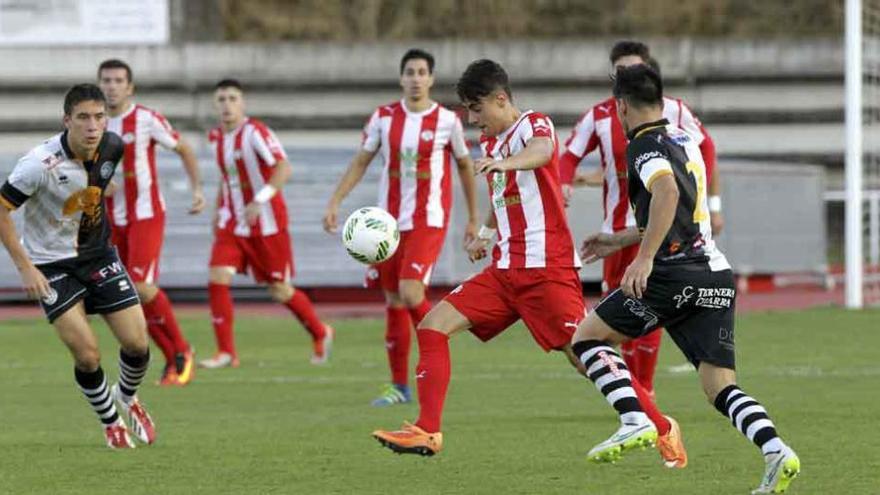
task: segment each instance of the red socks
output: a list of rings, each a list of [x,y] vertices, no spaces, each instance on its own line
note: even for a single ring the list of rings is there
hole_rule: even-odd
[[[189,344],[182,335],[181,331],[167,296],[163,290],[159,289],[152,301],[142,306],[149,322],[159,325],[164,332],[167,339],[173,346],[174,353],[183,353],[189,350]]]
[[[419,345],[419,352],[420,358],[416,370],[416,374],[420,412],[416,425],[426,431],[432,433],[440,431],[442,411],[451,374],[451,370],[448,341],[448,336],[435,330],[427,329],[420,329],[416,332]]]
[[[659,351],[660,344],[662,339],[662,329],[656,329],[650,333],[622,344],[621,349],[622,356],[634,380],[640,382],[648,394],[652,394],[654,389],[653,382]]]
[[[410,310],[406,308],[390,307],[386,307],[386,326],[385,343],[393,385],[408,385],[408,361],[411,344],[412,324],[410,318]]]
[[[658,409],[654,401],[649,394],[637,379],[633,376],[631,383],[636,394],[640,405],[643,410],[656,427],[659,435],[664,435],[669,432],[671,425],[664,415]]]
[[[419,323],[420,323],[431,309],[431,304],[429,300],[425,297],[418,305],[414,307],[408,308],[412,321],[414,327],[418,328]]]
[[[220,284],[209,283],[209,300],[216,341],[217,341],[218,351],[236,355],[233,332],[233,303],[229,286]]]
[[[305,293],[298,289],[294,289],[293,295],[285,304],[299,320],[310,334],[313,340],[317,341],[324,338],[326,334],[326,327],[317,316],[314,310],[313,304]]]
[[[154,318],[147,316],[146,319],[148,332],[155,343],[158,346],[166,360],[166,366],[175,363],[175,355],[173,343],[167,337],[164,330],[160,324],[156,323]],[[146,316],[147,310],[145,305],[144,310]]]

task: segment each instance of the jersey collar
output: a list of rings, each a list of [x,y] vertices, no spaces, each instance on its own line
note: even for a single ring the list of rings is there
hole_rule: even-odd
[[[645,132],[653,129],[665,127],[665,126],[669,125],[669,121],[664,118],[659,120],[645,123],[631,130],[627,133],[627,137],[630,141],[634,139]]]

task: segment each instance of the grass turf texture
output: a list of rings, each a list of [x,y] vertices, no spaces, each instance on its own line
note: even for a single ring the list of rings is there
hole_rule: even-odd
[[[462,333],[451,340],[453,376],[444,417],[445,451],[433,458],[394,455],[369,436],[373,428],[397,428],[403,419],[413,420],[418,408],[415,404],[378,410],[368,405],[387,378],[381,320],[337,321],[338,338],[329,366],[309,366],[307,336],[291,318],[241,318],[237,322],[241,369],[201,370],[186,389],[161,389],[154,385],[163,360],[157,351],[141,396],[158,425],[158,444],[126,452],[107,450],[96,418],[74,385],[70,358],[50,327],[41,319],[0,322],[0,448],[0,493],[145,493],[360,493],[475,493],[716,494],[746,494],[759,483],[764,467],[758,451],[703,399],[695,373],[670,371],[685,362],[670,340],[664,340],[656,382],[660,406],[680,421],[691,460],[686,470],[667,470],[655,451],[633,452],[617,465],[592,465],[586,461],[586,451],[615,431],[616,417],[592,385],[576,374],[561,355],[542,353],[519,324],[488,345]],[[747,314],[738,320],[737,337],[740,384],[767,407],[781,434],[798,450],[804,470],[789,494],[875,494],[880,490],[880,462],[876,453],[877,380],[880,312],[821,309],[788,313]],[[204,358],[214,345],[208,318],[183,318],[184,329]],[[105,327],[96,321],[108,376],[117,375],[117,348]]]

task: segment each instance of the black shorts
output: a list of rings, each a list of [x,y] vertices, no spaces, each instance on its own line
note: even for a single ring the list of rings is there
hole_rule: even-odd
[[[596,314],[613,329],[632,338],[640,337],[659,327],[665,327],[671,337],[695,368],[702,361],[724,368],[735,369],[734,318],[736,294],[732,270],[712,272],[706,264],[656,266],[648,280],[647,288],[641,299],[629,298],[618,288],[599,303],[595,309]]]
[[[112,249],[96,256],[72,258],[36,266],[47,279],[51,288],[49,296],[41,299],[40,303],[50,323],[80,301],[84,300],[86,312],[90,314],[103,314],[115,312],[140,303],[136,290],[116,252]]]

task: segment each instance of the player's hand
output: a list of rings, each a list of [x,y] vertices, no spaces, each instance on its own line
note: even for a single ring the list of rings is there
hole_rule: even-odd
[[[485,258],[488,254],[488,247],[490,240],[486,239],[474,238],[466,247],[468,254],[469,261],[474,262]]]
[[[653,259],[645,257],[638,256],[628,267],[621,281],[621,290],[626,296],[641,299],[647,288],[648,279],[653,269]]]
[[[37,300],[47,297],[50,293],[51,289],[49,283],[43,274],[35,266],[30,266],[21,271],[20,273],[23,286],[29,298]]]
[[[248,224],[252,226],[256,224],[262,211],[262,204],[253,201],[247,205],[245,212],[245,217]]]
[[[207,203],[203,192],[201,188],[199,188],[192,191],[192,202],[190,207],[188,213],[192,215],[199,214],[205,208]]]
[[[463,245],[466,249],[475,238],[476,240],[479,229],[479,222],[475,220],[468,222],[465,228],[464,237],[464,241]]]
[[[724,218],[721,212],[710,212],[710,219],[711,229],[713,236],[719,235],[722,231],[724,227]]]
[[[601,233],[596,233],[587,237],[583,242],[580,253],[582,259],[584,263],[589,264],[597,261],[613,253],[619,249],[618,243],[616,238],[613,234]]]
[[[566,208],[570,206],[571,199],[573,192],[573,185],[569,184],[562,184],[561,189],[562,196],[564,204]]]
[[[494,158],[484,157],[477,160],[474,165],[475,174],[480,174],[485,175],[492,172],[502,172],[506,171],[506,167],[504,165],[504,161],[495,160]]]
[[[337,232],[338,228],[337,215],[338,217],[338,205],[332,204],[327,206],[323,219],[323,227],[326,232],[332,234]]]
[[[119,186],[114,182],[110,181],[107,185],[104,190],[104,194],[103,194],[105,198],[109,198],[114,196]]]

